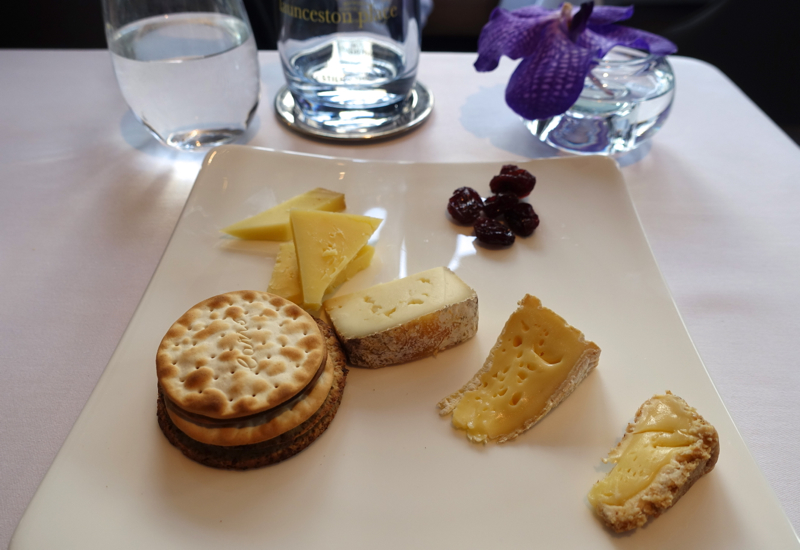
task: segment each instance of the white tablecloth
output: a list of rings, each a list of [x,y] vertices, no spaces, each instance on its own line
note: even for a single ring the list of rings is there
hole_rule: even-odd
[[[80,412],[113,351],[159,260],[197,173],[203,155],[173,152],[155,142],[132,117],[119,93],[106,51],[0,51],[0,370],[4,390],[0,405],[0,546],[6,547],[22,514]],[[800,370],[796,365],[796,336],[800,329],[800,183],[800,149],[722,74],[709,65],[677,56],[672,60],[679,86],[671,118],[653,143],[622,168],[646,234],[687,327],[729,411],[797,531],[800,523]],[[443,162],[510,161],[554,154],[533,139],[503,101],[503,89],[514,64],[505,61],[495,73],[477,74],[472,67],[473,54],[423,54],[419,77],[435,94],[437,103],[430,120],[417,131],[389,142],[349,147],[306,140],[276,123],[271,103],[284,78],[275,52],[261,52],[262,101],[247,141],[250,145],[352,158]]]

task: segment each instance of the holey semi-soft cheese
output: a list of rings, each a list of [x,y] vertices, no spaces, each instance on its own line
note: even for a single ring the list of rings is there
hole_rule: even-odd
[[[531,427],[568,396],[598,363],[600,351],[598,346],[586,340],[581,332],[568,324],[551,310],[544,308],[536,297],[526,295],[515,312],[511,315],[484,365],[464,387],[441,401],[439,405],[441,415],[453,414],[452,423],[455,428],[465,431],[469,440],[477,442],[496,441],[501,443],[513,439]]]
[[[446,267],[439,267],[408,277],[372,287],[362,291],[328,300],[323,304],[352,365],[374,368],[407,362],[437,353],[461,343],[475,335],[478,323],[478,301],[476,292]]]

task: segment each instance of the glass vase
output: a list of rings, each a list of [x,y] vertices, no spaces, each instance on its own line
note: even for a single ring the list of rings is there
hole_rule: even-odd
[[[671,67],[666,58],[626,47],[616,47],[594,66],[585,80],[583,91],[574,105],[562,115],[525,122],[530,131],[542,141],[558,149],[578,154],[620,155],[631,151],[652,137],[661,127],[669,115],[675,91],[675,78]]]

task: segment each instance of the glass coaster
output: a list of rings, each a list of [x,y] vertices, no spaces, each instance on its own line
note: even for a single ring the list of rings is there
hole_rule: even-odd
[[[434,102],[433,94],[417,80],[407,100],[379,109],[340,109],[324,106],[313,107],[309,104],[304,110],[299,107],[287,86],[282,86],[275,99],[275,109],[278,119],[297,132],[318,138],[346,142],[356,142],[394,137],[418,127],[431,113]]]

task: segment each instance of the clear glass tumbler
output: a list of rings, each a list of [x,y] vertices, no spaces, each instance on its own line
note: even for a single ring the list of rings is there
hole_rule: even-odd
[[[611,50],[591,71],[585,80],[583,91],[574,105],[564,114],[545,119],[526,121],[527,128],[542,141],[552,146],[572,153],[618,155],[631,151],[650,138],[660,129],[670,112],[675,90],[674,74],[666,58],[625,47],[618,47]]]
[[[119,86],[126,101],[138,119],[163,143],[181,149],[193,149],[213,146],[233,141],[245,131],[258,105],[260,81],[256,46],[242,0],[103,0],[106,34]]]
[[[349,122],[347,111],[378,110],[389,107],[408,98],[415,83],[420,51],[419,0],[279,0],[282,24],[278,47],[287,83],[296,103],[312,118],[316,115],[327,121],[342,110],[346,114],[338,116],[343,124]]]

